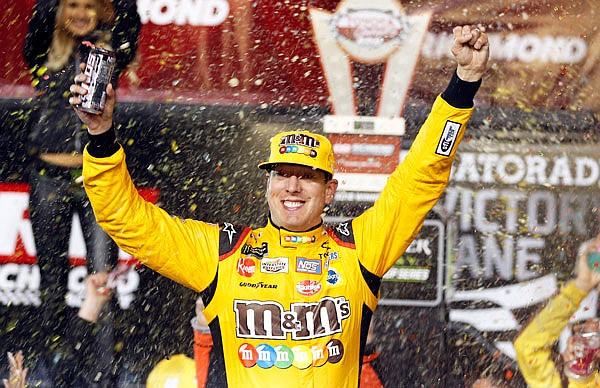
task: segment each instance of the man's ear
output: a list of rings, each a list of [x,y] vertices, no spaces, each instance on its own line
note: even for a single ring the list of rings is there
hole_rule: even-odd
[[[338,186],[338,181],[335,179],[331,179],[325,184],[327,185],[326,189],[325,198],[325,202],[326,204],[330,204],[333,200]]]

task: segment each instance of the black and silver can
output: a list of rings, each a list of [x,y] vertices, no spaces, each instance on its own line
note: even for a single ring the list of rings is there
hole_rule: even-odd
[[[84,72],[86,79],[81,86],[87,90],[87,94],[81,96],[82,101],[78,108],[86,112],[94,114],[101,114],[104,108],[106,100],[106,89],[111,80],[116,61],[116,57],[114,52],[100,48],[96,47],[90,49]]]

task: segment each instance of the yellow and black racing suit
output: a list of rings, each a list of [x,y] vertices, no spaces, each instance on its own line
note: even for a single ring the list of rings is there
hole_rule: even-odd
[[[114,130],[94,137],[86,149],[84,167],[84,182],[98,221],[120,247],[166,277],[201,293],[206,306],[204,313],[209,322],[222,378],[221,385],[257,387],[277,386],[318,387],[356,387],[369,323],[377,304],[382,276],[404,252],[420,229],[426,215],[439,199],[448,183],[452,161],[473,109],[473,97],[480,83],[462,82],[455,74],[446,91],[438,97],[404,161],[393,172],[375,204],[358,217],[328,228],[321,225],[302,233],[289,232],[269,222],[262,228],[254,229],[225,222],[219,225],[174,217],[140,197],[127,171],[124,151],[114,140]]]

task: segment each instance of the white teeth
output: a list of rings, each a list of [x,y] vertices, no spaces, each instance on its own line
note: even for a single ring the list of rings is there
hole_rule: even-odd
[[[72,25],[82,28],[80,27],[86,27],[88,25],[88,21],[86,20],[72,20]]]
[[[303,205],[303,202],[295,201],[284,201],[284,205],[289,208],[297,208]]]

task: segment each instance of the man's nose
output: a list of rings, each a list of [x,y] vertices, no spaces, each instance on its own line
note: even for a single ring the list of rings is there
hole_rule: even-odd
[[[288,177],[287,182],[287,190],[290,192],[299,192],[301,189],[301,182],[299,177],[295,175],[292,175]]]

